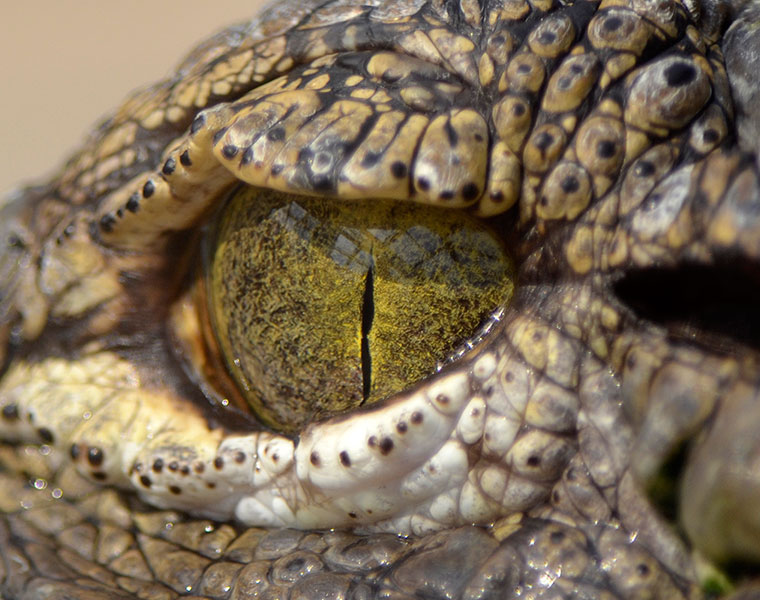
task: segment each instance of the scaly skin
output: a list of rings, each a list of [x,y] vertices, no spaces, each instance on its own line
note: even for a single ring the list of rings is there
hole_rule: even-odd
[[[716,561],[758,562],[755,404],[760,373],[751,335],[742,337],[635,306],[646,291],[625,292],[639,274],[667,268],[666,277],[743,273],[752,282],[760,250],[757,172],[754,157],[737,147],[731,93],[720,49],[675,1],[609,0],[560,6],[549,2],[427,3],[420,1],[364,6],[279,4],[245,27],[230,29],[199,45],[169,79],[130,98],[48,185],[27,190],[2,208],[0,268],[0,393],[3,479],[0,530],[2,591],[6,597],[288,597],[699,597],[698,575],[687,543]],[[515,297],[477,347],[433,377],[371,409],[310,425],[294,439],[264,430],[242,411],[204,332],[196,254],[200,226],[237,182],[287,192],[367,202],[382,196],[494,216],[517,268]],[[673,530],[643,493],[681,442],[692,439],[679,513],[687,539]],[[752,102],[744,99],[737,94],[740,118],[753,122]],[[296,531],[292,529],[358,528],[362,533]],[[731,51],[741,67],[749,63],[741,51]]]

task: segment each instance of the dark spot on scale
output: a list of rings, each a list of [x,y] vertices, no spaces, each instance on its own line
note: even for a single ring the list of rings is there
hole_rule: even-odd
[[[179,468],[179,464],[177,461],[173,461],[169,463],[168,467],[169,471],[173,472],[177,472]]]
[[[450,403],[450,399],[447,395],[443,394],[438,394],[435,399],[437,403],[443,406],[445,406],[449,404]]]
[[[521,74],[525,74],[529,73],[532,69],[531,65],[530,65],[526,63],[523,63],[517,66],[517,72]]]
[[[508,371],[505,376],[505,380],[508,382],[510,382],[514,381],[514,374],[512,371]]]
[[[417,185],[419,189],[423,191],[427,191],[430,187],[430,182],[427,178],[423,177],[421,177],[417,179]]]
[[[180,474],[184,476],[186,476],[190,474],[190,467],[187,465],[182,465],[182,467],[180,469]]]
[[[89,463],[93,466],[98,466],[102,465],[104,458],[104,453],[100,448],[96,447],[89,447],[87,454],[87,459]]]
[[[504,199],[504,195],[502,191],[500,190],[495,190],[490,193],[489,197],[493,203],[501,203]]]
[[[555,489],[552,494],[552,500],[555,504],[559,503],[561,499],[561,495],[559,491]]]
[[[180,162],[183,166],[188,167],[192,166],[192,162],[189,155],[189,151],[188,150],[184,150],[180,155]]]
[[[354,519],[358,518],[357,517],[356,513],[352,512],[349,512],[348,515],[350,518]]]
[[[181,493],[181,489],[177,486],[173,485],[168,488],[171,493],[175,495],[180,495]]]
[[[615,156],[617,146],[614,141],[608,140],[602,140],[598,142],[596,149],[596,154],[601,158],[611,158]]]
[[[494,44],[499,46],[503,45],[506,41],[506,39],[503,34],[498,34],[491,38],[491,42]]]
[[[124,214],[123,210],[124,209],[121,208],[117,209],[116,214],[118,218],[122,218]]]
[[[7,239],[7,246],[14,249],[23,250],[27,247],[26,246],[19,236],[15,234],[10,234]]]
[[[94,471],[90,473],[93,479],[100,481],[105,481],[107,478],[107,474],[99,471]]]
[[[537,135],[533,143],[544,154],[551,146],[554,142],[554,136],[549,133],[545,131]]]
[[[551,31],[543,31],[539,36],[538,40],[541,44],[545,45],[549,45],[553,44],[556,40],[556,34]]]
[[[380,451],[383,456],[387,456],[394,448],[394,444],[393,440],[389,437],[384,437],[380,442],[379,447]]]
[[[667,84],[673,87],[681,87],[689,84],[696,78],[697,72],[696,67],[692,64],[684,62],[675,62],[666,68],[664,73]]]
[[[543,207],[545,207],[549,205],[549,200],[547,196],[543,195],[542,195],[539,201],[539,205]]]
[[[222,149],[222,154],[225,158],[230,159],[234,158],[238,154],[239,150],[237,146],[230,144],[225,144]]]
[[[449,200],[453,199],[455,195],[454,191],[450,190],[444,190],[446,191],[442,191],[439,195],[439,199],[442,200]]]
[[[524,115],[527,111],[526,107],[523,103],[519,102],[513,105],[512,112],[515,117],[520,117]]]
[[[650,570],[649,566],[644,563],[639,563],[636,568],[637,572],[640,576],[645,577],[649,575],[650,574]]]
[[[570,71],[574,74],[578,75],[583,73],[584,70],[582,66],[576,63],[575,63],[570,66]]]
[[[142,191],[143,197],[147,199],[153,195],[155,191],[155,185],[152,180],[148,180],[144,185]]]
[[[537,455],[532,455],[527,458],[526,464],[531,467],[536,467],[540,466],[541,462],[541,457]]]
[[[348,454],[345,450],[340,452],[339,457],[341,464],[346,467],[350,467],[351,466],[351,462],[349,454]]]
[[[297,159],[299,163],[308,163],[312,160],[314,152],[310,148],[304,147],[299,150],[298,154]]]
[[[403,178],[407,175],[408,171],[406,164],[400,161],[396,161],[391,164],[390,169],[393,176],[399,179]]]
[[[199,114],[193,121],[190,128],[190,133],[193,134],[197,133],[205,124],[205,115]]]
[[[70,456],[73,460],[77,460],[79,458],[80,454],[80,449],[78,444],[75,443],[71,445],[69,452]]]
[[[569,467],[565,473],[565,477],[568,481],[572,482],[576,480],[576,475],[575,470],[573,467]]]
[[[314,156],[313,160],[313,164],[317,169],[322,170],[328,168],[333,162],[333,158],[331,154],[327,152],[317,152]]]
[[[424,416],[421,412],[417,411],[416,411],[412,413],[411,418],[411,423],[415,425],[419,425],[423,422],[424,418]]]
[[[276,176],[280,174],[284,169],[284,165],[280,164],[278,164],[272,166],[271,171],[270,170],[271,175]]]
[[[235,455],[234,459],[236,463],[241,464],[245,462],[246,458],[246,456],[244,452],[240,451],[238,451]]]
[[[152,483],[152,480],[147,475],[143,475],[141,476],[140,477],[140,481],[143,486],[147,488],[151,487]]]
[[[267,138],[272,141],[281,141],[285,139],[286,132],[284,127],[279,126],[270,130],[267,134]]]
[[[448,138],[449,143],[451,147],[455,147],[458,143],[458,134],[454,128],[452,127],[451,123],[448,119],[444,125],[444,130]]]
[[[572,77],[561,77],[558,82],[557,84],[559,89],[563,90],[567,90],[572,87],[573,79]]]
[[[279,460],[279,455],[276,453],[274,453],[271,457],[271,459],[273,463],[277,463]]]
[[[542,340],[543,336],[543,334],[539,331],[535,331],[532,336],[532,340],[535,342],[538,342]]]
[[[564,532],[560,531],[552,531],[549,536],[552,543],[557,544],[561,543],[565,538],[566,537]]]
[[[221,470],[224,466],[224,461],[222,457],[217,456],[214,460],[213,465],[214,463],[214,467],[218,470]]]
[[[562,181],[560,185],[563,192],[567,194],[571,194],[576,192],[580,189],[580,184],[578,180],[575,176],[566,176]]]
[[[134,214],[138,211],[139,207],[140,195],[136,192],[131,195],[126,204],[126,209]]]
[[[716,143],[719,139],[719,134],[716,130],[712,129],[706,129],[703,134],[703,141],[708,144]]]
[[[381,153],[373,152],[367,152],[362,159],[361,164],[362,168],[369,168],[375,165],[379,161],[381,157]]]
[[[152,470],[156,473],[160,473],[163,469],[164,463],[163,459],[159,458],[155,459],[152,466]]]
[[[617,31],[615,30],[619,29],[623,22],[619,16],[611,16],[605,19],[602,26],[605,31],[610,32]]]
[[[115,217],[109,213],[105,215],[100,219],[99,224],[101,229],[106,232],[111,232],[116,222]]]
[[[475,183],[471,182],[464,185],[462,189],[462,197],[468,201],[473,200],[478,197],[479,193],[479,188]]]
[[[247,165],[251,163],[253,159],[253,151],[252,147],[248,147],[243,153],[240,160],[240,165],[243,166]]]
[[[314,466],[320,466],[320,458],[317,452],[313,451],[310,455],[310,463]]]
[[[212,482],[208,482],[207,481],[206,486],[209,489],[213,489],[216,487],[216,483]]]
[[[389,70],[387,70],[382,73],[381,77],[384,82],[389,83],[394,83],[400,80],[403,77],[399,73]]]
[[[649,212],[656,209],[657,207],[663,199],[663,195],[659,193],[652,193],[642,205],[642,210],[645,212]]]
[[[162,168],[162,173],[168,176],[173,174],[176,168],[176,161],[173,157],[169,157],[165,162]]]
[[[639,177],[648,177],[654,174],[656,169],[654,165],[649,161],[642,160],[637,163],[634,169],[634,174]]]
[[[200,474],[204,472],[205,470],[205,464],[201,462],[197,462],[194,466],[193,470],[194,469],[195,473]]]
[[[4,419],[9,420],[18,420],[19,416],[18,408],[16,404],[7,404],[2,409],[2,415]]]
[[[305,566],[306,562],[303,557],[298,557],[291,560],[286,563],[285,568],[286,569],[291,572],[298,572]]]
[[[403,434],[407,432],[408,428],[408,426],[406,422],[402,421],[398,423],[397,422],[396,429],[399,434]]]

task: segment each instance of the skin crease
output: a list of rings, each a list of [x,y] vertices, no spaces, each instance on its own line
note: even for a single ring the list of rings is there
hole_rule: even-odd
[[[312,538],[303,534],[292,534],[298,538],[294,545],[284,538],[291,534],[274,532],[269,533],[253,530],[246,533],[229,525],[215,526],[203,521],[199,522],[190,520],[171,512],[155,512],[136,502],[135,498],[119,499],[105,493],[101,494],[97,489],[80,482],[74,485],[69,482],[58,487],[54,487],[56,466],[54,461],[47,461],[44,452],[40,456],[31,451],[21,450],[21,455],[12,455],[19,450],[4,449],[4,465],[20,464],[24,461],[29,462],[27,471],[41,475],[33,480],[35,490],[46,489],[48,485],[52,488],[49,492],[54,499],[56,495],[55,490],[63,491],[67,497],[82,499],[81,505],[90,507],[78,509],[78,515],[68,514],[59,525],[54,525],[42,534],[51,536],[59,544],[65,540],[64,545],[69,549],[76,547],[71,536],[81,535],[85,540],[93,532],[92,527],[88,525],[90,520],[104,519],[103,515],[110,515],[104,520],[111,518],[124,530],[130,527],[139,532],[130,538],[131,534],[127,534],[121,546],[117,543],[105,542],[105,535],[88,551],[86,542],[81,546],[82,552],[73,554],[67,550],[54,555],[45,549],[45,545],[36,545],[28,530],[23,529],[24,522],[38,528],[41,511],[48,510],[40,500],[40,496],[29,495],[23,491],[22,503],[28,502],[29,512],[25,513],[33,516],[16,518],[11,516],[3,519],[3,527],[0,531],[0,543],[4,543],[9,556],[15,557],[20,556],[18,548],[23,547],[22,554],[32,558],[29,572],[66,582],[60,585],[77,585],[71,572],[84,573],[102,583],[104,579],[108,579],[107,585],[112,586],[115,582],[125,592],[160,596],[161,589],[149,588],[145,583],[141,588],[136,582],[149,580],[153,576],[174,592],[195,592],[209,596],[213,595],[214,577],[221,578],[231,583],[225,592],[223,584],[220,589],[226,594],[234,587],[234,593],[242,597],[245,584],[240,582],[257,578],[255,568],[265,569],[266,573],[264,577],[273,586],[283,586],[282,589],[295,589],[286,587],[294,582],[287,583],[287,573],[282,572],[286,564],[275,562],[281,558],[286,559],[292,556],[293,546],[297,545],[301,554],[298,559],[298,568],[310,564],[308,560],[313,560],[315,565],[314,569],[318,570],[317,560],[328,564],[339,574],[343,573],[328,556],[330,551],[325,551],[325,545],[330,549],[340,546],[341,542],[327,536]],[[663,563],[688,577],[687,571],[678,569],[684,559],[679,553],[682,549],[669,546],[670,541],[664,541],[659,548],[657,539],[666,540],[664,529],[658,529],[655,517],[640,493],[636,492],[630,478],[624,478],[615,485],[621,499],[612,501],[608,499],[602,502],[621,503],[616,509],[620,514],[623,524],[622,532],[631,531],[631,523],[639,523],[634,529],[643,541],[643,547],[636,544],[620,546],[615,534],[603,529],[589,528],[585,530],[568,526],[564,529],[568,522],[573,525],[573,519],[581,520],[576,513],[563,517],[562,525],[548,525],[543,519],[548,516],[552,516],[552,512],[533,512],[526,520],[522,529],[514,522],[501,523],[497,530],[498,541],[506,540],[502,546],[494,567],[505,562],[509,563],[508,554],[526,552],[527,542],[519,544],[520,536],[526,537],[534,536],[534,544],[539,550],[539,564],[542,556],[541,552],[555,544],[569,543],[568,549],[576,548],[576,553],[571,552],[563,554],[563,568],[558,569],[569,578],[558,582],[556,590],[564,589],[568,594],[570,589],[561,587],[566,584],[580,591],[585,586],[598,591],[608,589],[608,584],[623,596],[633,595],[636,585],[653,585],[663,597],[670,597],[677,592],[698,593],[686,583],[676,577],[672,579],[661,570]],[[473,562],[480,566],[487,557],[489,551],[495,551],[493,545],[497,543],[489,536],[485,540],[477,536],[485,535],[478,529],[465,528],[466,533],[446,534],[451,537],[435,538],[439,541],[421,542],[404,551],[406,543],[397,539],[379,538],[352,538],[352,543],[361,544],[363,539],[368,548],[373,548],[389,557],[388,565],[400,558],[396,551],[409,559],[404,568],[399,567],[394,572],[392,585],[402,589],[411,594],[409,586],[416,585],[421,581],[423,586],[437,581],[435,573],[424,570],[435,564],[447,565],[445,561],[462,554],[462,547],[469,550],[463,553],[472,557]],[[657,399],[659,386],[665,389],[664,395],[668,393],[667,385],[679,387],[694,377],[693,356],[677,348],[673,357],[666,354],[671,350],[663,341],[658,329],[643,326],[644,336],[629,351],[628,356],[638,356],[638,363],[628,359],[625,366],[634,373],[624,380],[623,387],[632,397],[636,397],[635,388],[631,393],[631,387],[635,387],[640,377],[636,369],[654,357],[661,361],[659,365],[655,365],[655,370],[659,367],[664,375],[659,378],[647,379],[644,374],[644,387],[650,386],[652,392],[651,397]],[[561,374],[550,370],[563,366],[551,363],[551,358],[542,358],[542,352],[539,348],[552,349],[557,342],[552,330],[541,329],[537,322],[527,319],[527,324],[515,316],[513,320],[509,320],[509,343],[521,352],[522,360],[529,361],[531,366],[530,373],[539,372],[551,372],[553,377],[559,378]],[[591,543],[606,557],[618,557],[617,563],[624,568],[628,565],[635,565],[635,574],[631,575],[622,574],[613,568],[605,576],[611,580],[612,584],[607,580],[601,583],[590,578],[575,580],[567,573],[573,573],[572,565],[575,558],[582,563],[581,556],[585,556],[584,551],[577,552],[577,548],[582,548]],[[560,308],[552,308],[552,301],[541,307],[539,313],[542,319],[549,319],[548,315],[553,314],[569,327],[572,310],[568,312],[561,306],[583,305],[583,301],[578,299],[585,290],[581,287],[576,291],[570,285],[558,301]],[[8,564],[22,564],[12,560],[4,565],[6,579],[5,588],[12,597],[22,589],[31,590],[30,594],[44,595],[43,581],[24,579],[23,571],[13,570]],[[565,472],[564,487],[559,487],[564,493],[572,489],[578,473],[582,473],[581,478],[595,477],[596,486],[604,487],[599,484],[599,472],[594,470],[598,467],[582,449],[578,457],[575,471],[569,470]],[[709,368],[695,369],[704,373],[703,389],[708,389],[713,382],[711,373],[723,370],[727,373],[726,380],[731,381],[732,374],[731,369],[737,368],[732,360],[707,354],[703,357],[698,356],[697,362],[702,359]],[[223,548],[220,552],[227,552],[234,544],[229,543],[233,538],[238,545],[236,551],[225,554],[231,560],[209,566],[208,562],[203,562],[209,554],[213,557],[215,553],[201,543],[197,534],[202,530],[209,534],[213,533],[218,536],[210,544]],[[330,572],[331,579],[324,572],[324,579],[329,581],[329,590],[351,589],[356,593],[362,584],[366,587],[365,593],[369,593],[370,588],[368,582],[356,583],[362,579],[341,578]],[[596,389],[605,390],[605,381],[604,369],[599,371],[599,362],[594,356],[584,354],[582,365],[583,377],[589,377],[588,372],[601,373],[596,379],[592,377],[583,381],[595,381],[598,385]],[[112,581],[104,574],[79,562],[80,558],[93,564],[108,565],[110,572],[121,573],[128,581]],[[536,209],[541,215],[544,225],[557,217],[556,208],[549,197],[547,203],[538,204],[541,208]],[[135,560],[140,555],[147,557],[147,563],[154,575],[143,573],[124,557],[128,556]],[[532,296],[529,284],[523,290],[522,302],[530,301],[539,305],[540,292]],[[94,449],[98,446],[90,446],[85,459],[93,466],[99,466],[99,458]],[[581,418],[599,418],[599,423],[594,424],[604,431],[602,413],[589,409]],[[645,235],[652,222],[645,220],[650,216],[646,214],[634,222]],[[648,127],[647,115],[645,110],[642,117],[641,112],[632,113],[631,120]],[[746,364],[740,367],[752,372],[753,368],[753,355],[749,352],[743,357]],[[498,344],[488,347],[488,351],[495,354],[484,353],[485,356],[503,356]],[[478,363],[482,367],[474,367],[469,377],[478,377],[479,369],[486,370],[488,360]],[[189,581],[177,576],[177,569],[182,564],[190,575]],[[316,580],[312,579],[305,589],[310,593],[315,593],[319,589]],[[141,516],[130,523],[129,509],[134,507]],[[259,544],[247,545],[240,541],[246,536],[254,537]],[[247,562],[247,578],[236,579],[237,574]],[[535,564],[535,560],[522,554],[516,561]],[[722,383],[734,396],[738,395],[739,385],[732,387],[728,384]],[[647,429],[647,416],[642,416],[643,425],[642,431],[651,435],[651,431]],[[743,374],[737,377],[739,382],[752,381],[752,377]],[[252,558],[262,561],[275,561],[269,566],[251,562]],[[2,507],[3,511],[9,513],[13,512],[9,507],[7,496]],[[541,334],[549,334],[547,343],[543,347],[540,342]],[[592,406],[593,397],[585,396],[584,407]],[[608,323],[620,315],[606,313],[605,317]],[[248,550],[255,547],[253,554],[244,556],[245,560],[240,557],[245,554],[241,549]],[[443,551],[436,556],[435,552],[438,546],[446,548],[449,554]],[[536,257],[528,253],[523,255],[527,263]],[[531,466],[532,459],[527,454],[524,458],[527,466]],[[512,457],[516,465],[520,459],[519,453],[514,453]],[[421,578],[412,574],[417,570],[426,572]],[[585,450],[593,454],[594,446],[592,442]],[[627,509],[633,512],[640,511],[641,515],[624,514]],[[728,225],[728,231],[723,230],[724,237],[733,233]],[[536,415],[527,410],[526,417],[537,418]],[[725,170],[745,168],[728,165]],[[724,396],[727,403],[733,397],[728,393]],[[654,525],[648,530],[641,523],[652,525],[654,519]],[[545,356],[552,357],[557,355],[547,351]],[[110,472],[106,463],[102,472]],[[652,559],[649,552],[654,552],[657,559]],[[750,173],[745,179],[753,174],[745,169],[742,174]],[[171,556],[175,558],[166,561],[162,558]],[[39,430],[38,434],[45,438],[46,434]],[[266,554],[268,548],[273,549],[271,555]],[[589,475],[585,468],[590,468],[593,473]],[[682,74],[685,68],[681,67],[677,72]],[[587,485],[587,489],[594,489],[594,485]],[[51,509],[54,514],[56,510],[55,503]],[[591,502],[595,509],[601,506]],[[401,544],[403,548],[399,550],[395,545]],[[84,522],[79,522],[77,518],[81,519],[84,514]],[[19,544],[18,540],[27,540],[23,544]],[[164,533],[173,529],[176,533]],[[107,461],[112,454],[106,453]],[[753,186],[753,180],[746,185]],[[583,488],[583,484],[578,484],[578,488]],[[434,554],[424,554],[427,550]],[[487,568],[484,577],[489,574]],[[468,571],[467,576],[474,576]],[[594,349],[598,355],[601,351]],[[542,359],[545,362],[538,366]],[[95,509],[96,504],[102,507]],[[266,544],[259,539],[267,540]],[[141,189],[145,189],[141,181]],[[529,345],[526,340],[532,340]],[[640,469],[646,470],[646,465]],[[482,552],[476,550],[479,546]],[[544,38],[536,37],[539,41]],[[139,377],[145,376],[140,372]],[[412,540],[409,544],[417,543]],[[93,535],[98,535],[96,530]],[[615,305],[611,308],[619,308]],[[128,374],[127,379],[132,376]],[[645,405],[642,412],[646,410]]]

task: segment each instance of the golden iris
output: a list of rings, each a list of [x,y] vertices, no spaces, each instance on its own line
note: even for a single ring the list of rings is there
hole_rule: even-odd
[[[377,401],[403,389],[432,373],[438,362],[447,358],[497,309],[505,305],[513,293],[512,266],[499,239],[478,221],[458,211],[434,210],[412,204],[387,201],[355,202],[298,197],[246,186],[233,193],[207,240],[205,256],[209,311],[224,362],[259,420],[280,431],[294,431],[315,419]]]

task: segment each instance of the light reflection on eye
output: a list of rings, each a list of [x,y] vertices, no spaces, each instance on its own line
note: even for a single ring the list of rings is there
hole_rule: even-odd
[[[512,265],[499,238],[478,221],[460,212],[430,209],[407,203],[380,201],[356,203],[298,197],[255,188],[242,188],[234,192],[210,229],[203,244],[206,298],[211,324],[226,367],[254,414],[266,425],[290,433],[315,419],[372,403],[400,391],[427,376],[510,300],[513,289]]]

